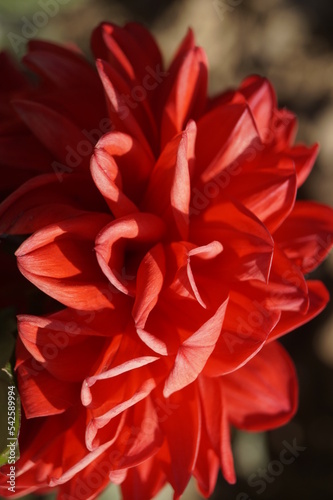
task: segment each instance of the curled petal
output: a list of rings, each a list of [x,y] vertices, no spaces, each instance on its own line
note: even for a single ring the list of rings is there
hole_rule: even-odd
[[[196,127],[194,122],[190,121],[187,126],[185,131],[175,136],[166,146],[158,159],[152,172],[147,189],[141,204],[141,209],[155,213],[162,216],[166,223],[171,226],[169,233],[173,228],[174,239],[187,239],[189,227],[190,180],[194,159],[194,148],[196,133]]]
[[[104,135],[96,145],[96,151],[105,151],[114,162],[109,165],[103,163],[103,169],[110,179],[132,200],[138,200],[141,193],[145,188],[154,165],[155,158],[145,150],[140,143],[134,137],[117,131],[114,131]]]
[[[101,372],[86,378],[82,386],[81,395],[82,402],[89,410],[89,421],[86,433],[86,441],[90,450],[98,446],[104,434],[107,441],[110,434],[110,428],[118,427],[118,423],[114,424],[113,420],[118,416],[147,397],[156,386],[162,373],[162,369],[155,365],[159,358],[142,343],[126,335],[122,341],[110,367],[105,367]]]
[[[307,202],[297,201],[293,210],[288,218],[280,228],[275,232],[274,237],[277,242],[288,258],[294,262],[301,270],[305,274],[312,271],[325,259],[333,244],[333,211],[330,207],[313,202]]]
[[[135,285],[126,279],[133,280],[134,275],[124,273],[125,257],[125,244],[130,245],[131,241],[141,247],[145,245],[153,244],[159,240],[163,235],[165,231],[165,226],[161,219],[153,214],[145,213],[133,213],[133,214],[116,220],[107,225],[97,236],[95,248],[98,261],[102,271],[112,284],[120,291],[128,295],[134,295]]]
[[[117,178],[119,178],[119,170],[115,160],[102,150],[96,150],[91,160],[90,168],[93,179],[96,185],[105,199],[112,213],[116,217],[122,217],[139,211],[136,206],[122,191],[118,185]]]
[[[96,310],[106,307],[112,307],[113,289],[109,288],[108,284],[100,270],[93,251],[94,236],[102,227],[110,221],[110,217],[105,214],[84,214],[49,226],[35,233],[22,244],[16,252],[19,268],[23,275],[42,290],[57,300],[70,307],[87,310]]]
[[[304,324],[308,322],[319,314],[326,306],[329,300],[329,294],[325,286],[319,281],[307,281],[308,292],[309,296],[309,307],[305,314],[301,314],[297,311],[283,311],[278,323],[269,335],[269,341],[274,340],[287,333],[294,330]]]
[[[158,300],[158,296],[163,286],[165,273],[165,256],[163,248],[161,244],[158,244],[147,253],[140,264],[137,275],[136,297],[132,312],[133,317],[137,328],[142,329],[145,325],[150,312],[154,307]]]
[[[309,300],[307,284],[303,274],[295,264],[289,259],[285,255],[276,245],[274,252],[269,282],[267,285],[259,282],[252,282],[251,286],[256,290],[256,294],[260,303],[265,305],[269,309],[273,311],[296,311],[300,313],[306,313],[309,306]],[[244,291],[247,289],[244,284]]]
[[[211,277],[220,272],[221,279],[225,282],[229,279],[233,280],[237,279],[244,281],[256,279],[266,283],[269,278],[274,246],[272,237],[262,222],[251,212],[238,202],[225,199],[224,201],[209,206],[191,220],[191,240],[201,246],[212,240],[218,240],[223,246],[223,252],[219,258],[221,264],[215,265],[216,271],[211,270]]]
[[[151,154],[151,148],[143,131],[147,128],[142,128],[141,123],[138,122],[138,118],[131,110],[129,106],[124,102],[120,92],[117,88],[116,83],[123,88],[124,84],[126,90],[126,83],[120,80],[122,79],[107,62],[99,60],[97,62],[97,68],[106,94],[108,99],[110,116],[116,128],[116,129],[129,134],[136,138],[142,145],[146,149],[148,154]]]

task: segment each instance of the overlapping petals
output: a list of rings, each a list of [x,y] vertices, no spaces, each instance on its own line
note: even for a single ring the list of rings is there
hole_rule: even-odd
[[[96,61],[96,72],[78,53],[43,42],[32,42],[24,63],[41,78],[39,90],[31,88],[5,57],[2,61],[10,75],[13,109],[3,108],[7,120],[0,147],[8,149],[2,164],[16,169],[21,180],[10,187],[19,187],[0,205],[0,226],[4,234],[28,236],[16,251],[19,270],[33,284],[66,308],[52,314],[19,316],[16,369],[24,413],[20,439],[21,457],[17,463],[17,495],[58,489],[58,500],[73,498],[94,499],[111,482],[121,485],[124,499],[150,500],[168,482],[173,487],[175,500],[181,497],[192,475],[205,498],[213,493],[219,469],[230,483],[235,481],[231,442],[231,426],[250,431],[268,430],[288,422],[297,409],[297,381],[292,361],[276,339],[316,316],[329,301],[326,286],[305,276],[323,262],[333,243],[333,211],[320,203],[296,201],[297,190],[310,173],[318,146],[294,145],[296,119],[289,111],[278,109],[274,90],[267,80],[255,75],[244,80],[239,88],[211,98],[207,97],[207,61],[203,50],[195,45],[193,33],[189,31],[168,68],[164,67],[159,48],[148,31],[133,22],[122,28],[105,22],[93,32],[92,46]],[[0,480],[2,495],[6,493],[4,466]],[[26,144],[27,161],[17,152]]]

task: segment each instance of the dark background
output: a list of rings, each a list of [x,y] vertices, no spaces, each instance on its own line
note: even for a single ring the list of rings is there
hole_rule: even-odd
[[[59,5],[59,10],[34,37],[64,42],[75,41],[88,55],[90,33],[93,27],[104,19],[121,24],[130,20],[141,21],[152,30],[157,38],[168,61],[189,26],[194,29],[198,43],[206,50],[210,65],[210,93],[237,85],[247,74],[256,73],[269,77],[277,92],[280,106],[286,106],[298,115],[299,121],[298,140],[310,144],[318,141],[321,146],[320,154],[313,172],[300,193],[300,197],[332,204],[333,174],[333,2],[329,0],[185,0],[178,1],[142,0],[111,1],[69,0],[65,5]],[[295,362],[299,378],[300,390],[299,411],[291,423],[277,430],[258,434],[235,433],[233,445],[238,479],[237,485],[230,486],[220,477],[213,498],[227,500],[292,500],[333,499],[333,312],[330,304],[321,316],[282,340]],[[0,0],[0,46],[7,49],[18,59],[24,54],[24,43],[13,48],[7,35],[11,32],[20,35],[26,19],[31,20],[42,4],[48,1]],[[280,466],[277,462],[286,442],[291,445],[295,439],[298,446],[305,447],[292,464]],[[313,278],[322,279],[333,295],[333,261],[332,254],[314,274]],[[188,500],[199,499],[191,484],[183,497]],[[268,479],[261,488],[258,478],[268,467]],[[102,497],[112,499],[120,498],[113,487]],[[171,489],[167,489],[157,498],[172,499]]]

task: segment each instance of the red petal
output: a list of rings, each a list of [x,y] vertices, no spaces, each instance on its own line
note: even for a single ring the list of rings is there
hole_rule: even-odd
[[[177,77],[164,107],[164,112],[162,117],[161,142],[161,147],[164,147],[167,142],[184,128],[190,118],[197,118],[205,107],[207,90],[207,61],[205,53],[201,48],[196,47],[187,52],[177,73]]]
[[[250,288],[241,292],[231,291],[223,327],[215,348],[208,361],[203,372],[205,375],[214,377],[227,374],[240,368],[258,353],[265,343],[270,333],[277,323],[281,314],[277,311],[271,311],[260,302],[260,295],[256,298],[256,290]]]
[[[187,33],[180,44],[176,52],[168,69],[167,74],[167,78],[163,81],[159,90],[159,99],[154,103],[156,108],[156,114],[158,118],[158,122],[160,122],[162,118],[164,111],[164,106],[171,92],[177,78],[180,69],[183,63],[184,59],[189,52],[193,52],[195,46],[195,42],[194,38],[193,31],[189,28]]]
[[[92,36],[92,42],[94,53],[96,58],[101,58],[109,62],[122,77],[129,83],[142,82],[146,73],[147,66],[155,68],[155,63],[159,64],[162,62],[159,50],[154,40],[144,27],[135,23],[131,23],[122,28],[112,23],[103,23],[97,27]]]
[[[183,133],[179,134],[170,142],[167,145],[161,154],[150,177],[150,180],[140,208],[161,215],[165,219],[166,223],[170,222],[171,229],[175,226],[174,232],[175,232],[174,238],[180,238],[186,240],[188,235],[190,191],[190,176],[192,164],[194,156],[194,146],[196,131],[194,122],[190,122]]]
[[[108,459],[108,450],[105,450],[103,454],[97,457],[76,474],[74,479],[66,482],[58,488],[57,496],[57,500],[66,500],[79,498],[83,498],[84,494],[84,500],[96,500],[103,491],[110,483],[110,474],[107,467]],[[98,470],[98,481],[92,482],[91,478],[95,478],[97,473]]]
[[[136,327],[140,329],[144,328],[146,322],[149,314],[156,304],[158,300],[158,296],[162,288],[165,274],[165,255],[162,245],[158,244],[147,253],[143,259],[138,269],[137,276],[136,298],[133,306],[132,315],[136,324]]]
[[[261,431],[274,428],[283,425],[291,419],[297,408],[298,388],[295,370],[292,362],[286,352],[278,343],[274,342],[266,346],[250,361],[242,368],[223,378],[223,391],[229,417],[233,425],[242,429],[254,431]]]
[[[148,154],[151,154],[151,149],[146,137],[147,124],[142,123],[142,114],[138,116],[141,110],[141,106],[136,106],[132,112],[130,106],[124,102],[123,98],[117,87],[123,88],[126,92],[125,82],[121,80],[121,78],[107,62],[98,59],[97,64],[97,68],[108,99],[109,109],[112,121],[116,129],[131,135],[139,141]]]
[[[272,125],[271,133],[273,134],[272,139],[275,143],[274,146],[276,151],[284,151],[286,147],[290,146],[293,144],[297,130],[297,121],[295,115],[286,109],[281,109],[279,110],[275,110]]]
[[[139,211],[134,203],[127,197],[117,185],[116,179],[119,177],[119,170],[115,160],[102,150],[96,149],[91,161],[90,167],[93,180],[107,203],[112,213],[116,218],[125,216]]]
[[[144,329],[137,328],[137,332],[143,342],[153,350],[163,356],[176,354],[181,344],[189,338],[213,317],[220,305],[226,300],[228,287],[220,286],[217,293],[212,284],[212,279],[202,280],[202,276],[207,274],[207,261],[214,267],[214,260],[221,250],[221,245],[217,242],[198,248],[193,245],[179,242],[164,247],[166,255],[167,269],[165,280],[165,286],[160,293],[158,302],[150,313]],[[170,311],[174,313],[170,322]],[[205,303],[202,298],[203,294]]]
[[[159,419],[154,403],[151,397],[146,397],[145,399],[129,409],[124,427],[112,448],[115,453],[115,457],[111,462],[111,467],[115,472],[132,467],[144,462],[155,454],[161,446],[163,441],[163,436],[160,428]]]
[[[287,256],[290,259],[301,269],[304,274],[311,272],[325,259],[333,244],[333,211],[330,207],[313,202],[304,202],[298,201],[295,205],[293,210],[290,215],[284,223],[274,234],[274,238]]]
[[[290,149],[287,153],[290,158],[294,161],[296,171],[297,179],[297,184],[299,188],[305,181],[309,175],[312,169],[317,156],[319,148],[318,144],[316,144],[311,147],[309,147],[302,145],[297,145]]]
[[[191,240],[201,246],[212,240],[218,240],[223,246],[223,252],[218,258],[220,262],[214,265],[217,271],[211,270],[212,277],[218,271],[223,281],[230,280],[234,281],[236,277],[242,281],[257,279],[264,282],[268,280],[271,264],[274,244],[271,235],[259,219],[242,205],[238,203],[224,199],[224,201],[210,206],[204,211],[191,219]]]
[[[31,358],[19,365],[18,371],[19,391],[24,410],[27,418],[31,418],[44,416],[48,416],[62,413],[72,406],[78,404],[79,385],[68,382],[64,384],[59,383],[59,380],[55,378],[36,361]]]
[[[113,419],[148,396],[157,384],[161,375],[159,366],[155,366],[158,357],[136,339],[127,335],[124,336],[117,352],[110,366],[103,364],[101,372],[87,378],[83,384],[81,394],[82,403],[89,408],[89,422],[86,433],[87,446],[92,449],[98,446],[104,434],[109,440],[108,431],[113,424]],[[104,427],[106,431],[100,432]]]
[[[273,311],[296,311],[299,313],[306,313],[309,305],[309,301],[307,285],[304,276],[297,266],[294,265],[277,246],[275,246],[270,276],[269,281],[267,285],[262,283],[253,281],[250,286],[257,290],[259,303],[266,306]],[[244,294],[246,290],[246,286],[244,283]],[[254,292],[248,291],[250,294]]]
[[[193,474],[197,481],[197,484],[201,494],[206,498],[209,498],[213,493],[215,488],[220,466],[220,461],[217,455],[213,449],[213,447],[209,439],[206,428],[208,426],[204,418],[203,420],[201,430],[201,437],[197,460]]]
[[[218,309],[214,315],[192,335],[180,345],[173,367],[165,382],[163,393],[164,397],[168,398],[172,394],[187,386],[195,380],[201,372],[214,349],[217,341],[220,335],[228,301],[226,300]]]
[[[269,336],[269,341],[274,340],[287,333],[294,330],[304,324],[308,322],[319,314],[326,306],[329,300],[329,294],[325,286],[319,281],[307,281],[309,300],[309,308],[305,314],[301,314],[297,311],[283,311],[279,321]]]
[[[236,479],[235,475],[231,445],[230,432],[228,420],[228,409],[227,402],[223,393],[223,379],[200,377],[199,382],[200,394],[207,433],[212,447],[220,460],[222,471],[225,478],[229,483],[235,483]]]
[[[26,348],[30,353],[41,365],[43,370],[47,370],[51,375],[60,381],[73,382],[80,382],[89,375],[92,367],[95,364],[96,358],[91,356],[91,352],[99,353],[103,348],[105,343],[105,338],[96,336],[88,336],[83,334],[85,323],[62,322],[58,320],[53,320],[52,316],[48,318],[42,318],[31,316],[22,315],[18,317],[18,328],[20,337]],[[59,381],[59,386],[63,385]]]
[[[107,225],[97,236],[95,248],[98,262],[104,274],[117,289],[125,294],[134,295],[135,283],[128,283],[127,279],[132,279],[136,276],[124,276],[124,252],[125,244],[134,240],[136,244],[154,244],[162,237],[165,231],[165,227],[161,219],[152,214],[140,212],[116,220]]]
[[[182,138],[179,144],[179,148],[177,152],[177,156],[175,168],[175,173],[171,191],[171,209],[180,237],[184,240],[188,239],[189,225],[189,207],[191,194],[190,191],[190,175],[191,159],[193,162],[194,152],[194,143],[196,132],[194,121],[187,126],[186,131],[182,134]]]
[[[253,115],[262,141],[264,141],[270,131],[269,128],[274,109],[276,108],[276,96],[271,84],[267,79],[257,76],[250,76],[244,80],[238,90],[240,92],[244,95]]]
[[[0,205],[0,228],[1,232],[9,234],[28,234],[38,230],[50,224],[82,214],[83,211],[101,211],[106,208],[98,192],[94,187],[88,178],[80,176],[65,176],[61,185],[59,185],[59,180],[52,174],[46,174],[33,178],[22,185]],[[76,189],[78,182],[80,183],[80,190]]]
[[[77,309],[94,310],[104,307],[112,307],[112,297],[114,290],[110,289],[103,275],[100,270],[93,251],[93,239],[96,233],[111,220],[109,216],[102,214],[86,214],[47,227],[37,232],[25,241],[16,252],[19,268],[23,275],[47,294],[66,305]]]
[[[103,136],[96,146],[95,153],[91,163],[91,172],[94,180],[97,186],[105,198],[111,210],[115,213],[117,217],[128,214],[123,213],[125,208],[128,213],[137,210],[134,203],[140,200],[150,174],[154,164],[154,158],[145,151],[139,142],[129,135],[118,132],[112,132]],[[121,207],[125,203],[124,209]]]
[[[170,458],[166,466],[167,477],[175,491],[175,495],[181,495],[185,489],[190,479],[195,466],[200,442],[201,416],[201,412],[196,388],[194,383],[169,397],[166,401],[173,409],[173,410],[166,420],[162,419],[160,424],[166,437],[168,451]]]
[[[246,168],[240,173],[241,183],[238,178],[234,177],[228,186],[228,196],[235,198],[240,201],[263,222],[271,233],[277,229],[289,215],[294,205],[297,191],[296,178],[294,165],[290,158],[276,159],[272,154],[272,159],[266,158],[260,160],[264,167],[259,169],[255,159],[252,164],[252,168]]]
[[[154,38],[151,34],[149,30],[147,29],[141,24],[133,22],[128,22],[124,27],[125,30],[132,35],[133,39],[134,37],[138,46],[139,45],[141,49],[149,58],[150,62],[154,67],[157,65],[162,65],[163,61],[161,52]],[[137,60],[133,52],[129,52],[133,55],[133,60]]]
[[[195,48],[195,43],[194,34],[191,28],[189,28],[186,34],[178,47],[176,52],[173,58],[169,69],[172,76],[176,76],[180,67],[181,67],[183,61],[187,53]]]
[[[102,23],[93,31],[91,39],[92,49],[94,53],[95,59],[102,59],[109,62],[122,77],[128,82],[135,80],[135,73],[130,60],[129,61],[130,54],[126,55],[125,53],[112,35],[115,29],[123,30],[110,23]]]
[[[129,469],[127,472],[126,478],[121,486],[123,500],[146,500],[155,497],[164,485],[166,481],[165,475],[161,469],[161,466],[157,459],[153,456],[135,467]]]
[[[24,56],[23,60],[24,64],[34,71],[45,78],[58,87],[66,88],[69,87],[79,87],[83,85],[94,90],[98,89],[100,84],[98,77],[92,66],[79,54],[64,47],[50,43],[37,41],[34,45],[30,45],[28,54]]]
[[[198,128],[196,146],[196,171],[200,178],[203,185],[215,177],[244,153],[253,141],[258,141],[258,133],[252,116],[248,108],[245,104],[226,104],[214,109],[198,120],[197,125]]]
[[[113,441],[113,438],[110,441],[100,445],[99,447],[90,452],[84,447],[83,453],[80,449],[80,459],[72,460],[70,450],[68,450],[66,455],[60,447],[60,450],[64,456],[64,458],[60,472],[56,475],[54,474],[49,480],[49,486],[53,488],[61,485],[71,480],[78,473],[85,470],[95,470],[99,456],[105,458],[104,452],[108,452]],[[74,426],[70,430],[76,439],[73,440],[73,437],[64,435],[64,445],[75,450],[75,446],[77,446],[78,439],[75,435],[75,430],[77,432]],[[81,447],[84,442],[81,436],[80,442]],[[91,469],[87,469],[90,465]],[[59,441],[58,443],[58,449],[59,447]]]
[[[223,250],[222,245],[217,241],[213,241],[205,246],[196,247],[190,244],[176,243],[172,244],[170,248],[174,249],[177,257],[178,269],[171,286],[171,289],[176,292],[179,297],[183,297],[194,298],[203,308],[207,309],[207,303],[202,299],[202,294],[207,295],[208,282],[203,285],[202,275],[206,276],[207,268],[205,265],[206,261],[213,259],[219,255]],[[201,293],[196,282],[200,283]],[[215,303],[219,303],[219,298],[216,299]]]
[[[82,155],[78,151],[78,146],[83,142],[88,145],[92,153],[93,147],[78,127],[64,115],[59,113],[44,105],[33,101],[15,100],[13,104],[17,112],[22,120],[47,149],[53,154],[56,159],[62,162],[73,171],[79,171],[89,165],[89,154]]]

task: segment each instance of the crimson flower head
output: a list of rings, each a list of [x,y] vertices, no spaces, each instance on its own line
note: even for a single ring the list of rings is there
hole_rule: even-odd
[[[318,148],[294,144],[296,121],[292,112],[278,108],[274,89],[265,78],[250,75],[239,87],[211,98],[207,96],[208,73],[205,52],[197,46],[190,30],[167,69],[154,39],[144,27],[131,23],[122,28],[106,22],[93,31],[92,42],[97,72],[77,52],[43,42],[33,42],[24,61],[39,77],[39,85],[14,97],[2,143],[7,145],[2,168],[23,174],[25,181],[0,205],[0,221],[2,233],[28,235],[16,253],[19,270],[31,283],[64,306],[59,312],[41,316],[19,315],[16,368],[23,409],[19,441],[20,457],[16,464],[16,497],[34,491],[42,493],[57,488],[59,500],[94,499],[111,482],[121,485],[123,499],[150,500],[167,482],[173,486],[175,499],[180,498],[192,475],[205,498],[213,493],[219,468],[229,483],[235,481],[230,435],[230,427],[259,432],[285,424],[294,415],[297,405],[297,381],[292,361],[276,339],[318,315],[329,299],[323,283],[305,278],[326,256],[332,244],[333,212],[329,207],[313,202],[296,201],[297,190],[310,174]],[[1,495],[10,497],[6,482],[9,465],[2,468]],[[13,70],[13,82],[21,77]]]

